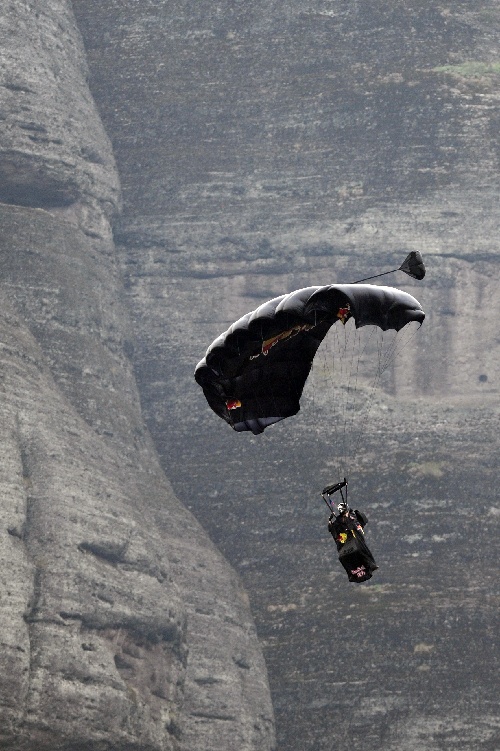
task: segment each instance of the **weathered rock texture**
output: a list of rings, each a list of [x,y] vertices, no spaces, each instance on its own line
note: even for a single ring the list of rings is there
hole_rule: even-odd
[[[439,6],[429,0],[361,3],[326,0],[187,2],[180,0],[72,0],[78,28],[84,39],[92,88],[104,129],[84,81],[85,57],[68,3],[10,0],[0,11],[2,81],[0,163],[3,255],[2,293],[4,552],[2,585],[4,737],[9,748],[94,748],[269,749],[274,741],[265,672],[241,586],[191,516],[178,504],[155,458],[127,355],[133,359],[141,403],[164,469],[180,499],[191,508],[244,578],[264,645],[282,750],[457,751],[463,747],[496,751],[499,745],[497,612],[498,502],[498,105],[500,16],[496,0],[470,0]],[[429,314],[425,325],[389,374],[363,421],[363,442],[351,469],[351,492],[372,518],[368,533],[381,568],[368,586],[354,589],[338,570],[317,490],[338,471],[334,407],[320,367],[305,394],[303,412],[259,437],[234,434],[210,412],[191,374],[209,342],[236,317],[284,290],[327,281],[349,281],[396,265],[412,247],[424,251],[430,272],[421,286],[395,276],[394,281],[418,296]],[[116,264],[111,228],[121,253]]]
[[[470,748],[492,751],[498,747],[498,649],[493,640],[499,592],[495,574],[499,512],[497,492],[499,361],[496,315],[498,304],[499,9],[496,0],[467,0],[442,6],[428,0],[395,0],[365,3],[322,0],[183,2],[116,0],[73,0],[88,55],[91,87],[113,144],[123,190],[123,212],[115,227],[138,340],[134,358],[143,407],[163,464],[175,488],[244,577],[265,647],[278,726],[279,747],[287,751],[365,749],[405,751]],[[371,516],[371,540],[382,567],[371,584],[355,590],[338,571],[318,492],[337,470],[337,447],[329,394],[320,382],[306,393],[301,415],[256,437],[234,434],[209,410],[191,374],[209,342],[234,319],[266,299],[299,286],[357,279],[397,265],[412,247],[425,252],[429,276],[418,286],[397,276],[391,281],[418,295],[429,314],[425,325],[402,355],[400,370],[392,369],[364,421],[364,441],[350,472],[352,491]],[[477,499],[478,522],[470,512],[470,498]]]
[[[116,262],[110,224],[120,207],[119,182],[109,142],[87,86],[85,55],[70,4],[61,0],[40,3],[19,1],[5,3],[0,10],[0,211],[2,272],[0,281],[1,499],[1,572],[2,647],[0,659],[0,743],[13,751],[37,749],[186,749],[272,749],[273,723],[265,665],[241,582],[198,524],[173,495],[143,421],[135,379],[128,359],[134,348],[132,326],[124,304],[122,278]]]

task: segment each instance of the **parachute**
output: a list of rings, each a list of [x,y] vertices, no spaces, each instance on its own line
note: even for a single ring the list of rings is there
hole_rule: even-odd
[[[250,431],[256,435],[262,433],[268,426],[297,414],[300,408],[300,399],[316,353],[325,336],[334,324],[345,325],[350,319],[354,320],[356,328],[372,325],[384,331],[391,329],[397,332],[411,322],[423,323],[425,314],[419,302],[409,294],[394,287],[355,283],[308,287],[274,298],[241,318],[211,344],[204,358],[196,367],[195,377],[213,411],[237,431]],[[399,269],[420,280],[426,272],[420,254],[413,251]]]

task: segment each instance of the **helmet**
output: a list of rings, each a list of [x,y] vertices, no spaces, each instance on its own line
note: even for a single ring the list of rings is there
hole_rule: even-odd
[[[337,508],[340,515],[348,511],[348,504],[344,501],[340,503],[339,503]]]

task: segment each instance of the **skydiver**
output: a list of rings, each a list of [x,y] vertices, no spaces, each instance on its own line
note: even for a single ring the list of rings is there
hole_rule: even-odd
[[[336,543],[340,561],[347,573],[350,582],[362,582],[371,578],[373,573],[378,567],[364,539],[364,527],[368,521],[366,516],[362,511],[350,509],[347,503],[344,499],[337,507],[338,516],[333,510],[328,521],[328,529]]]

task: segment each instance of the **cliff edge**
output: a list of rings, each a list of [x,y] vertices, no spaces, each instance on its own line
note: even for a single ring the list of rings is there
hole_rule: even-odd
[[[54,0],[41,8],[37,2],[10,2],[0,9],[0,208],[2,272],[0,286],[1,430],[2,608],[3,646],[0,662],[1,741],[11,749],[187,749],[272,749],[273,721],[265,666],[242,584],[199,525],[176,498],[162,470],[142,418],[139,396],[129,358],[135,347],[111,230],[121,205],[120,184],[110,143],[88,88],[85,52],[69,2]]]

